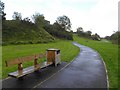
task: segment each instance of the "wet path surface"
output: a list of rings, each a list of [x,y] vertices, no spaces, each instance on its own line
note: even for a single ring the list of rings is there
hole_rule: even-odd
[[[42,69],[37,72],[32,73],[24,77],[23,78],[23,79],[12,78],[8,78],[8,79],[2,81],[2,88],[32,88],[38,84],[49,78],[51,76],[56,73],[68,64],[66,62],[62,62],[61,65],[56,66],[58,67],[54,67],[54,65],[52,65],[43,69]]]
[[[51,66],[49,68],[42,70],[41,71],[37,73],[33,73],[27,76],[22,80],[18,80],[13,78],[8,79],[3,81],[3,88],[107,88],[107,81],[105,68],[101,58],[100,58],[99,54],[90,48],[79,44],[77,43],[72,43],[75,45],[79,47],[80,48],[80,52],[78,56],[74,59],[75,60],[63,69],[61,71],[57,72],[59,70],[66,65],[67,65],[67,63],[63,63],[57,67],[55,68]],[[52,77],[48,77],[51,76],[52,74]],[[54,74],[55,73],[57,74]],[[47,79],[48,78],[50,79]],[[45,80],[46,79],[48,80]]]
[[[104,65],[98,53],[93,50],[92,49],[85,46],[81,45],[77,43],[72,43],[75,45],[79,47],[81,51],[78,56],[77,56],[73,62],[64,69],[45,82],[41,84],[36,86],[35,88],[107,88],[107,84],[106,73]]]

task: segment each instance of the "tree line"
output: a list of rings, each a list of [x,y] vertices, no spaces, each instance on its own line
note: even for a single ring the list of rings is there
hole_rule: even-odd
[[[71,25],[72,25],[69,17],[65,15],[61,16],[59,16],[53,24],[50,24],[50,21],[46,20],[43,14],[37,13],[33,14],[32,16],[32,20],[28,17],[22,19],[22,14],[18,12],[14,12],[12,18],[14,19],[10,20],[6,20],[6,13],[4,11],[5,5],[4,3],[0,1],[0,16],[2,16],[2,34],[3,44],[6,43],[16,44],[37,43],[45,43],[53,41],[57,38],[61,39],[72,40],[73,40],[73,35],[74,33],[78,35],[80,37],[88,38],[93,40],[97,40],[100,41],[101,39],[101,37],[96,33],[94,34],[89,30],[85,32],[82,27],[78,27],[75,33],[71,29]],[[109,36],[107,36],[104,38],[110,40],[114,43],[120,44],[120,32],[118,31]]]
[[[93,34],[92,33],[92,32],[88,30],[88,31],[85,32],[82,27],[78,27],[76,33],[79,37],[83,37],[88,38],[93,40],[97,40],[100,41],[101,39],[101,38],[97,33]]]
[[[111,36],[106,36],[105,39],[112,41],[112,43],[120,45],[120,31],[118,31],[114,32]]]
[[[50,25],[50,21],[46,20],[43,14],[37,13],[33,14],[32,16],[32,20],[28,17],[22,19],[22,14],[18,12],[14,12],[12,18],[14,19],[10,20],[6,20],[6,13],[4,11],[5,4],[4,3],[0,1],[0,7],[1,11],[0,13],[2,17],[2,24],[3,30],[2,30],[3,32],[2,33],[3,43],[19,44],[22,43],[20,44],[24,43],[22,44],[29,43],[42,43],[52,41],[54,41],[56,37],[57,38],[69,40],[73,40],[73,38],[71,28],[71,24],[70,20],[67,16],[63,15],[64,16],[60,16],[56,19],[55,23],[51,24]]]

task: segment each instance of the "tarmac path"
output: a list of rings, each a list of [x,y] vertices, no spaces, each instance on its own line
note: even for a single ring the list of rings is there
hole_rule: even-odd
[[[97,52],[90,48],[79,44],[75,42],[73,44],[78,47],[80,48],[80,52],[78,56],[68,65],[65,63],[62,64],[57,67],[59,69],[54,69],[53,67],[49,67],[52,69],[48,69],[44,71],[39,74],[36,74],[36,76],[32,74],[28,76],[25,77],[28,77],[23,80],[19,80],[21,81],[11,78],[3,81],[3,88],[106,88],[108,87],[107,80],[107,76],[104,64],[101,58]],[[65,66],[67,66],[61,70],[60,69]],[[57,70],[60,70],[58,73]],[[47,80],[46,78],[47,76]],[[53,74],[55,75],[52,75]],[[50,76],[52,77],[49,77]]]

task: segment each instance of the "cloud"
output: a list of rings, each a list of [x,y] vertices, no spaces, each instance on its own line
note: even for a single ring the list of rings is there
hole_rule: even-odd
[[[118,29],[117,30],[118,24],[118,8],[117,4],[118,4],[117,0],[116,1],[112,0],[100,0],[96,6],[89,12],[90,14],[89,21],[92,21],[92,23],[89,22],[92,29],[95,29],[92,31],[96,32],[95,31],[101,35],[102,36],[110,35],[114,32],[112,31],[117,31]]]

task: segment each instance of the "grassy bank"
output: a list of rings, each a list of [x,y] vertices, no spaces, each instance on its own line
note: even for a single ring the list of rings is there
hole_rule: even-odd
[[[2,73],[3,78],[7,77],[7,74],[10,72],[17,70],[17,66],[18,65],[14,66],[7,68],[9,67],[5,67],[5,60],[10,60],[21,57],[28,56],[36,54],[45,53],[46,51],[46,49],[51,48],[57,48],[61,50],[61,60],[64,61],[70,62],[78,53],[79,52],[79,48],[75,47],[77,46],[72,45],[72,41],[64,41],[60,40],[58,41],[45,44],[35,44],[23,45],[19,45],[3,46],[2,49],[2,59],[3,75]],[[33,65],[33,62],[27,62],[29,63],[25,63],[25,66],[23,63],[24,67],[25,67]]]
[[[0,46],[0,79],[2,76],[2,46]]]
[[[105,61],[108,72],[108,75],[110,84],[110,88],[114,88],[118,87],[118,45],[112,44],[109,42],[99,41],[95,41],[83,38],[79,38],[78,36],[74,35],[74,41],[76,41],[81,44],[88,46],[98,51],[104,60]]]

